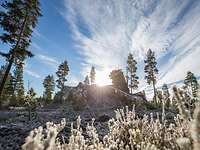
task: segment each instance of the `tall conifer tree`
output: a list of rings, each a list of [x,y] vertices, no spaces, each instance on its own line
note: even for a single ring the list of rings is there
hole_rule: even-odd
[[[189,89],[194,97],[197,97],[198,89],[199,85],[198,87],[198,82],[196,77],[195,76],[192,72],[188,71],[187,73],[187,77],[186,75],[184,82],[185,86]]]
[[[91,85],[95,83],[95,74],[96,76],[95,67],[93,65],[90,72],[90,81]]]
[[[156,74],[158,74],[157,64],[155,56],[155,54],[150,48],[147,53],[147,57],[145,61],[144,59],[145,64],[144,71],[146,73],[145,78],[146,79],[148,84],[151,85],[153,85],[154,97],[156,99],[154,99],[157,103],[157,98],[156,85],[155,87],[156,83]]]
[[[38,21],[38,17],[41,16],[40,9],[40,5],[39,0],[14,0],[10,2],[6,1],[1,5],[2,9],[0,9],[0,27],[1,25],[3,32],[1,36],[0,34],[0,40],[5,43],[6,43],[11,46],[9,52],[7,53],[0,52],[1,56],[5,57],[8,62],[8,66],[7,67],[4,75],[1,81],[0,88],[0,97],[2,92],[7,78],[13,64],[16,60],[20,58],[24,58],[33,56],[33,55],[29,50],[28,52],[28,48],[31,42],[31,37],[33,30],[36,26]]]
[[[55,89],[55,85],[54,76],[53,75],[50,75],[46,76],[43,82],[44,89],[45,89],[43,94],[44,98],[46,101],[46,103],[50,103],[52,100],[52,95]]]
[[[127,78],[127,82],[129,78],[130,82],[129,86],[130,90],[130,93],[133,93],[133,89],[134,90],[138,88],[139,81],[138,80],[138,76],[136,74],[137,69],[136,65],[137,63],[135,59],[134,61],[133,55],[130,53],[129,53],[127,61],[127,72],[128,70]]]
[[[13,77],[11,73],[10,72],[6,81],[5,86],[3,90],[2,95],[0,101],[0,105],[5,101],[10,100],[10,103],[11,105],[16,104],[14,96],[14,90],[13,81]],[[7,67],[3,65],[2,67],[1,65],[0,72],[0,79],[2,78],[5,72],[6,68]]]
[[[88,75],[87,75],[84,80],[84,84],[87,85],[91,84],[90,83]]]
[[[170,100],[170,95],[169,90],[167,84],[163,84],[162,89],[163,93],[163,97],[165,101],[165,105],[168,109],[169,108],[171,103]]]
[[[15,68],[13,72],[13,75],[14,79],[13,77],[14,90],[16,99],[18,103],[18,105],[22,105],[24,102],[24,87],[23,72],[23,64],[19,63],[21,64],[17,64],[16,63]]]
[[[67,78],[66,78],[69,72],[69,69],[67,61],[65,60],[64,62],[59,65],[58,70],[56,73],[56,74],[58,78],[56,81],[57,82],[57,86],[60,90],[61,94],[61,99],[63,99],[64,93],[63,94],[65,86],[65,82],[67,81]]]

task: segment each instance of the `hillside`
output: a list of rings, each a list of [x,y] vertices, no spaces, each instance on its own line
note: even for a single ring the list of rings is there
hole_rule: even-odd
[[[82,111],[80,112],[90,111],[93,113],[95,113],[102,110],[111,110],[119,108],[124,106],[128,106],[133,107],[131,106],[135,105],[137,109],[143,109],[148,101],[145,98],[145,94],[141,92],[141,93],[134,94],[132,95],[125,92],[110,85],[104,86],[90,85],[86,85],[80,84],[76,87],[66,87],[65,90],[64,99],[66,108],[67,110],[67,106],[73,107],[75,111]],[[59,105],[60,97],[60,93],[58,93],[55,97],[56,104]],[[54,107],[57,105],[53,104],[52,106]]]
[[[131,95],[127,94],[122,91],[116,89],[111,86],[107,86],[101,87],[93,85],[94,86],[82,86],[78,85],[80,86],[67,88],[66,87],[65,96],[66,99],[64,105],[58,102],[46,107],[41,107],[37,108],[35,112],[32,113],[32,120],[28,122],[28,112],[24,109],[16,110],[18,109],[6,110],[1,110],[0,114],[0,143],[4,150],[12,148],[13,149],[19,149],[23,143],[25,138],[28,134],[30,130],[40,126],[44,126],[46,122],[51,121],[56,122],[60,122],[61,118],[66,118],[67,122],[67,125],[64,131],[65,137],[70,135],[70,129],[71,122],[75,122],[78,116],[81,116],[83,128],[85,128],[86,124],[91,121],[92,118],[95,118],[95,124],[100,135],[102,138],[107,132],[107,121],[111,118],[115,116],[114,110],[129,105],[132,110],[132,105],[136,105],[137,113],[140,117],[145,113],[150,114],[151,111],[156,117],[156,112],[161,110],[148,110],[148,104],[144,97],[137,95]],[[8,143],[7,139],[14,139]],[[77,109],[77,106],[84,106]],[[56,97],[59,98],[59,92]],[[72,102],[76,99],[76,103]]]

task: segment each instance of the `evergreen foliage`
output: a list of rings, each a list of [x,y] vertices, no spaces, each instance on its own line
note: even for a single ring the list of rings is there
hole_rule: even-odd
[[[171,104],[170,99],[170,95],[169,90],[167,84],[163,84],[162,88],[163,94],[163,98],[165,102],[165,107],[168,108],[169,108]]]
[[[29,88],[31,89],[27,91],[25,98],[25,105],[28,109],[29,114],[28,118],[30,122],[31,119],[31,111],[35,109],[37,107],[37,103],[36,96],[37,95],[34,90],[33,88]]]
[[[13,82],[15,95],[17,104],[19,105],[23,105],[24,103],[24,87],[23,72],[23,64],[19,63],[21,64],[17,64],[16,63],[15,68],[13,72]]]
[[[190,90],[192,95],[194,96],[192,97],[197,97],[198,88],[199,86],[197,80],[195,76],[192,72],[188,71],[184,81],[185,86]]]
[[[96,76],[95,67],[93,65],[90,72],[90,82],[92,86],[95,82],[95,74]]]
[[[91,84],[90,83],[88,75],[87,75],[84,80],[84,84],[87,85]]]
[[[163,95],[161,90],[156,90],[157,94],[156,93],[157,99],[158,100],[153,102],[158,106],[161,106],[162,104],[163,99]],[[155,101],[155,98],[154,99]]]
[[[111,72],[109,77],[112,79],[112,83],[114,87],[119,89],[123,91],[128,93],[129,91],[128,86],[125,79],[124,75],[121,69],[117,70],[114,70]]]
[[[43,95],[44,98],[46,103],[49,104],[52,100],[52,95],[55,89],[55,85],[54,76],[53,75],[49,75],[47,76],[46,76],[43,82],[44,90],[45,88]]]
[[[14,95],[14,90],[13,81],[13,77],[11,73],[10,74],[9,72],[8,77],[6,81],[5,86],[2,93],[0,100],[0,106],[1,106],[5,103],[9,104],[10,105],[16,105],[16,103]],[[0,78],[2,78],[5,72],[6,68],[7,67],[3,65],[2,67],[1,65],[0,72]]]
[[[148,84],[151,85],[153,85],[154,93],[155,102],[156,100],[157,102],[156,97],[157,97],[156,92],[157,94],[155,85],[156,83],[156,74],[158,74],[158,70],[156,64],[157,66],[156,57],[155,59],[155,54],[150,48],[147,53],[147,57],[145,61],[144,59],[145,66],[144,69],[145,74],[146,72],[145,79],[146,79]]]
[[[39,0],[15,0],[11,1],[5,1],[2,5],[1,3],[0,16],[0,25],[3,30],[2,34],[0,36],[0,40],[5,43],[11,46],[9,52],[7,53],[0,52],[1,56],[5,57],[8,62],[8,66],[7,67],[4,75],[1,81],[0,88],[0,95],[1,95],[7,78],[12,66],[15,61],[16,63],[18,59],[24,59],[27,57],[32,57],[33,55],[28,49],[29,46],[31,42],[31,37],[33,30],[36,26],[38,21],[38,17],[41,16],[40,9],[40,5]]]
[[[58,78],[56,81],[57,85],[57,86],[60,90],[61,94],[61,100],[63,98],[65,83],[67,80],[66,78],[69,72],[69,69],[67,61],[65,60],[64,62],[59,65],[58,70],[56,73],[56,74]]]
[[[36,105],[36,95],[37,95],[34,90],[33,88],[29,88],[31,89],[27,91],[25,98],[26,99],[25,104],[31,106]]]
[[[137,63],[135,59],[134,61],[133,55],[130,53],[129,53],[127,61],[127,72],[128,70],[127,78],[128,80],[127,81],[131,80],[130,81],[130,85],[128,81],[127,84],[129,84],[130,92],[131,93],[133,93],[133,89],[134,90],[138,88],[139,81],[137,80],[139,79],[137,75],[136,74],[137,69],[136,65]]]

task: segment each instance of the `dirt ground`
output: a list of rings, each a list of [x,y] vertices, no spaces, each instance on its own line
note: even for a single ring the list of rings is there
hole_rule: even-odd
[[[70,110],[70,107],[66,108],[62,107],[64,106],[60,106],[56,108],[39,108],[34,112],[32,112],[32,116],[30,122],[28,119],[28,113],[25,109],[19,110],[0,110],[0,150],[19,150],[25,141],[25,139],[28,135],[31,130],[40,126],[46,127],[45,126],[46,122],[51,121],[55,123],[59,123],[60,122],[62,118],[66,118],[67,123],[66,128],[62,131],[60,136],[62,136],[67,140],[70,134],[70,130],[71,122],[75,122],[78,116],[80,115],[81,117],[83,131],[86,126],[87,123],[91,121],[92,118],[95,118],[95,127],[96,127],[101,139],[108,132],[107,121],[111,118],[115,116],[114,110],[118,109],[117,108],[117,107],[102,108],[96,109],[97,108],[91,109],[87,109],[80,111],[74,111]],[[153,113],[156,117],[157,112],[161,113],[160,109],[156,110],[144,110],[136,111],[137,115],[141,117],[142,117],[144,113],[147,114]],[[168,114],[168,118],[171,119],[176,114],[173,112],[167,112]]]
[[[21,149],[21,145],[25,142],[25,139],[28,135],[31,130],[40,126],[44,126],[45,127],[46,122],[51,121],[55,123],[59,123],[60,122],[62,118],[66,118],[67,124],[65,132],[65,133],[62,134],[67,138],[70,134],[70,130],[69,129],[71,125],[71,122],[75,122],[78,116],[80,115],[82,120],[82,127],[84,128],[86,127],[86,123],[91,121],[91,118],[96,118],[96,124],[95,124],[100,131],[103,134],[102,130],[106,130],[107,123],[106,122],[110,117],[114,115],[114,111],[109,111],[112,112],[107,115],[105,115],[106,110],[102,111],[105,113],[97,114],[100,111],[92,112],[88,110],[88,111],[65,111],[62,107],[58,108],[55,108],[51,109],[47,108],[43,108],[37,109],[34,113],[33,111],[31,117],[32,115],[30,122],[28,119],[28,112],[25,110],[0,110],[0,150],[16,150]]]

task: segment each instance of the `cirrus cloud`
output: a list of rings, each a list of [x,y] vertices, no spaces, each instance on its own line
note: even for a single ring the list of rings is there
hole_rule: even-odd
[[[174,82],[183,79],[186,71],[190,70],[199,75],[200,71],[199,60],[200,55],[199,51],[200,47],[200,20],[199,16],[200,8],[200,1],[196,0],[184,0],[186,1],[174,0],[169,1],[163,0],[95,0],[85,0],[81,1],[77,0],[64,0],[66,11],[62,13],[66,20],[70,25],[80,53],[84,56],[84,60],[88,65],[87,70],[91,65],[95,65],[97,67],[97,71],[102,71],[106,75],[108,75],[104,72],[116,68],[124,68],[125,66],[127,56],[129,52],[133,53],[135,57],[139,62],[143,61],[147,50],[150,48],[155,51],[159,62],[161,62],[159,66],[160,73],[159,77],[159,83],[160,85],[166,82]],[[140,76],[144,76],[140,69]],[[144,82],[140,85],[144,87]],[[104,79],[109,77],[105,76]],[[87,72],[84,69],[83,72]]]

